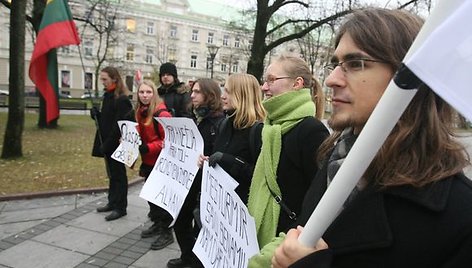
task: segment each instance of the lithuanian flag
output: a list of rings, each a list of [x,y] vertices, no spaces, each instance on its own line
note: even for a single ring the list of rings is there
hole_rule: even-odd
[[[48,0],[44,12],[38,33],[36,42],[30,63],[29,72],[29,76],[34,83],[45,100],[46,104],[46,121],[49,122],[59,117],[58,92],[58,73],[56,52],[55,48],[66,45],[74,44],[78,45],[80,42],[76,27],[66,0]]]

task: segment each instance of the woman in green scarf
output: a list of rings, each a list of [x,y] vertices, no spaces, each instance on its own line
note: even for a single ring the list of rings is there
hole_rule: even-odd
[[[316,114],[321,117],[323,110],[321,89],[318,82],[314,80],[306,62],[299,57],[287,56],[281,56],[267,68],[262,88],[265,98],[263,105],[267,112],[262,133],[262,149],[257,161],[250,189],[248,204],[249,211],[255,219],[258,240],[260,249],[272,240],[277,233],[287,231],[295,222],[296,217],[300,212],[304,195],[318,169],[315,158],[319,146],[329,135],[328,130],[320,120],[315,117],[315,104],[312,98],[311,90],[319,103]]]

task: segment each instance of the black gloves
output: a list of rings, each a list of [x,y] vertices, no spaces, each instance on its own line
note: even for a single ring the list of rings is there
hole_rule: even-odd
[[[227,165],[242,165],[247,164],[242,160],[238,157],[236,157],[230,154],[224,153],[218,151],[214,153],[209,157],[209,166],[214,167],[218,164],[221,166],[222,164]]]
[[[149,147],[145,144],[141,144],[139,147],[139,152],[142,154],[147,154],[149,151]]]
[[[224,155],[222,152],[214,152],[209,158],[209,166],[214,167],[215,167],[217,163],[221,163],[222,160]]]
[[[98,119],[98,117],[100,114],[100,112],[98,108],[94,106],[94,108],[93,106],[90,110],[90,114],[91,118],[95,120],[96,119]]]

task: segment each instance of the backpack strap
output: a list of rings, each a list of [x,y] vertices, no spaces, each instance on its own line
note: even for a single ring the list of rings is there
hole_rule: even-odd
[[[159,117],[160,113],[164,111],[169,111],[166,109],[161,109],[157,110],[153,115],[153,122],[155,132],[160,139],[163,138],[160,135],[159,131],[158,126],[159,123],[154,118],[155,117]]]

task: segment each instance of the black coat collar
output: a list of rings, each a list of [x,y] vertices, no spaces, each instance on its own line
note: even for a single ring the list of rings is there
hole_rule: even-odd
[[[435,211],[443,211],[446,207],[453,178],[448,178],[431,184],[421,188],[417,188],[409,186],[393,187],[383,191],[376,190],[368,188],[359,193],[357,197],[348,205],[344,209],[330,226],[323,237],[334,251],[339,253],[346,252],[387,247],[392,244],[393,240],[392,234],[386,211],[385,204],[386,197],[390,196],[397,197],[407,200],[412,203],[423,207],[428,210]]]

